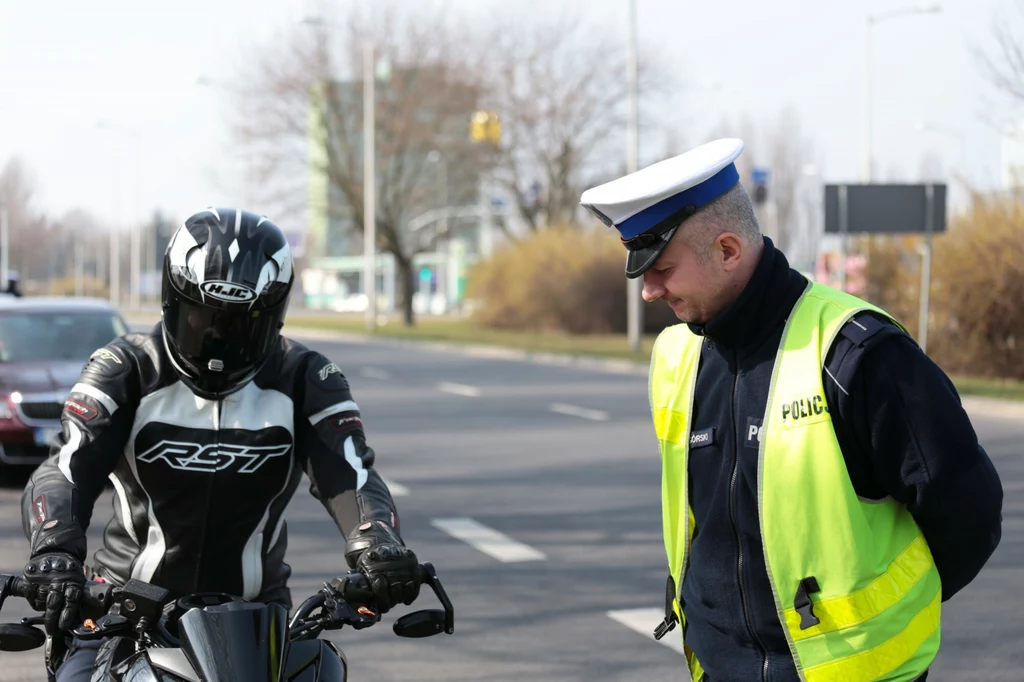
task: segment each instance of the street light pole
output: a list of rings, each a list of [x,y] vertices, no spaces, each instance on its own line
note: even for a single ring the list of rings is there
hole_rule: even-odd
[[[941,12],[941,4],[937,2],[922,2],[912,7],[899,8],[875,14],[866,15],[865,33],[864,96],[864,131],[862,169],[862,181],[866,184],[872,182],[873,168],[873,150],[872,127],[873,112],[872,99],[872,30],[874,26],[887,20],[901,17]]]
[[[375,86],[374,47],[372,41],[368,39],[363,43],[363,63],[364,133],[364,253],[365,257],[364,270],[365,288],[367,299],[366,324],[370,331],[375,330],[377,309],[376,300],[376,245],[375,140]]]
[[[629,0],[629,44],[627,73],[629,94],[626,165],[628,174],[638,170],[638,148],[639,144],[638,113],[637,32],[637,15],[636,0]],[[627,331],[630,348],[634,351],[640,351],[643,337],[643,314],[642,299],[643,277],[627,279]]]
[[[887,20],[907,16],[934,13],[941,11],[941,3],[923,1],[912,7],[898,8],[875,14],[868,14],[865,21],[864,106],[864,134],[862,152],[862,183],[871,184],[873,177],[873,140],[872,121],[873,117],[872,90],[872,30],[874,26]],[[847,275],[846,263],[848,250],[848,237],[845,233],[840,236],[841,253],[840,262],[840,288],[845,291]]]
[[[7,287],[9,280],[9,234],[8,211],[6,207],[0,208],[0,286]]]
[[[103,121],[98,121],[96,127],[128,134],[134,142],[134,161],[135,171],[134,190],[129,204],[130,294],[129,305],[131,310],[135,311],[139,310],[141,280],[140,273],[141,259],[140,226],[138,218],[134,215],[138,207],[137,203],[139,199],[141,166],[141,147],[139,131],[133,127],[116,125]],[[119,265],[119,245],[115,231],[112,231],[111,258],[115,259],[111,277],[112,281],[112,298],[117,306],[119,295],[119,281],[114,282],[114,278],[120,276]]]

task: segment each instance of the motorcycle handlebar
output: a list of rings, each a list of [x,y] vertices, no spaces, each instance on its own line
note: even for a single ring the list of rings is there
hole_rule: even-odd
[[[289,628],[293,636],[303,638],[316,635],[322,629],[334,629],[347,625],[360,629],[380,620],[380,615],[369,608],[374,604],[372,590],[364,574],[354,570],[336,579],[301,604],[292,619]],[[419,584],[429,586],[444,607],[444,611],[421,611],[402,617],[395,625],[395,632],[401,636],[428,636],[437,632],[453,632],[454,611],[431,563],[418,564],[416,577]],[[80,605],[80,613],[83,618],[105,621],[112,606],[126,594],[134,595],[139,590],[157,590],[150,594],[151,605],[155,607],[166,597],[166,590],[143,582],[132,587],[134,580],[123,587],[100,581],[87,581],[84,585]],[[16,596],[27,599],[33,594],[32,585],[21,576],[0,574],[0,608],[7,596]],[[111,629],[135,623],[122,616],[114,616],[116,624],[107,623]],[[323,611],[318,617],[310,615],[322,607]],[[158,618],[154,621],[159,629]],[[98,635],[101,630],[93,630]]]
[[[113,592],[116,588],[112,584],[99,581],[86,581],[83,586],[80,608],[83,613],[91,617],[98,617],[105,614],[111,603]],[[29,599],[32,593],[31,584],[21,576],[9,575],[11,576],[0,576],[0,584],[6,581],[7,587],[5,591],[8,595]]]

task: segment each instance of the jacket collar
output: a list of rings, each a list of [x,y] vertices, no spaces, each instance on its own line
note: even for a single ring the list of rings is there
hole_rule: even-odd
[[[767,336],[783,323],[806,286],[807,281],[801,274],[790,268],[788,261],[783,253],[777,249],[768,237],[764,237],[764,246],[758,264],[752,276],[738,297],[718,315],[704,325],[688,324],[693,333],[704,336],[723,346],[735,350],[759,346]]]

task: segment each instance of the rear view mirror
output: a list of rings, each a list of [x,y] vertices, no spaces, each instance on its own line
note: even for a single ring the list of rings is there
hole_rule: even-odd
[[[408,614],[396,620],[393,627],[395,634],[401,637],[412,638],[420,638],[432,636],[445,631],[446,615],[445,611],[434,609],[432,610],[423,610]]]
[[[1,623],[0,628],[0,650],[7,651],[24,651],[38,648],[44,644],[46,637],[44,633],[37,628],[28,625],[12,623]]]

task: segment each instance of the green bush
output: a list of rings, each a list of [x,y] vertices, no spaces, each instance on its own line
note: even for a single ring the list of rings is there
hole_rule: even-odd
[[[495,328],[555,331],[578,334],[621,333],[626,332],[626,279],[624,274],[625,250],[613,235],[564,226],[540,231],[497,252],[490,260],[479,263],[470,274],[467,294],[477,303],[472,319],[480,325]],[[658,301],[644,306],[645,332],[654,333],[678,321],[668,306]]]

